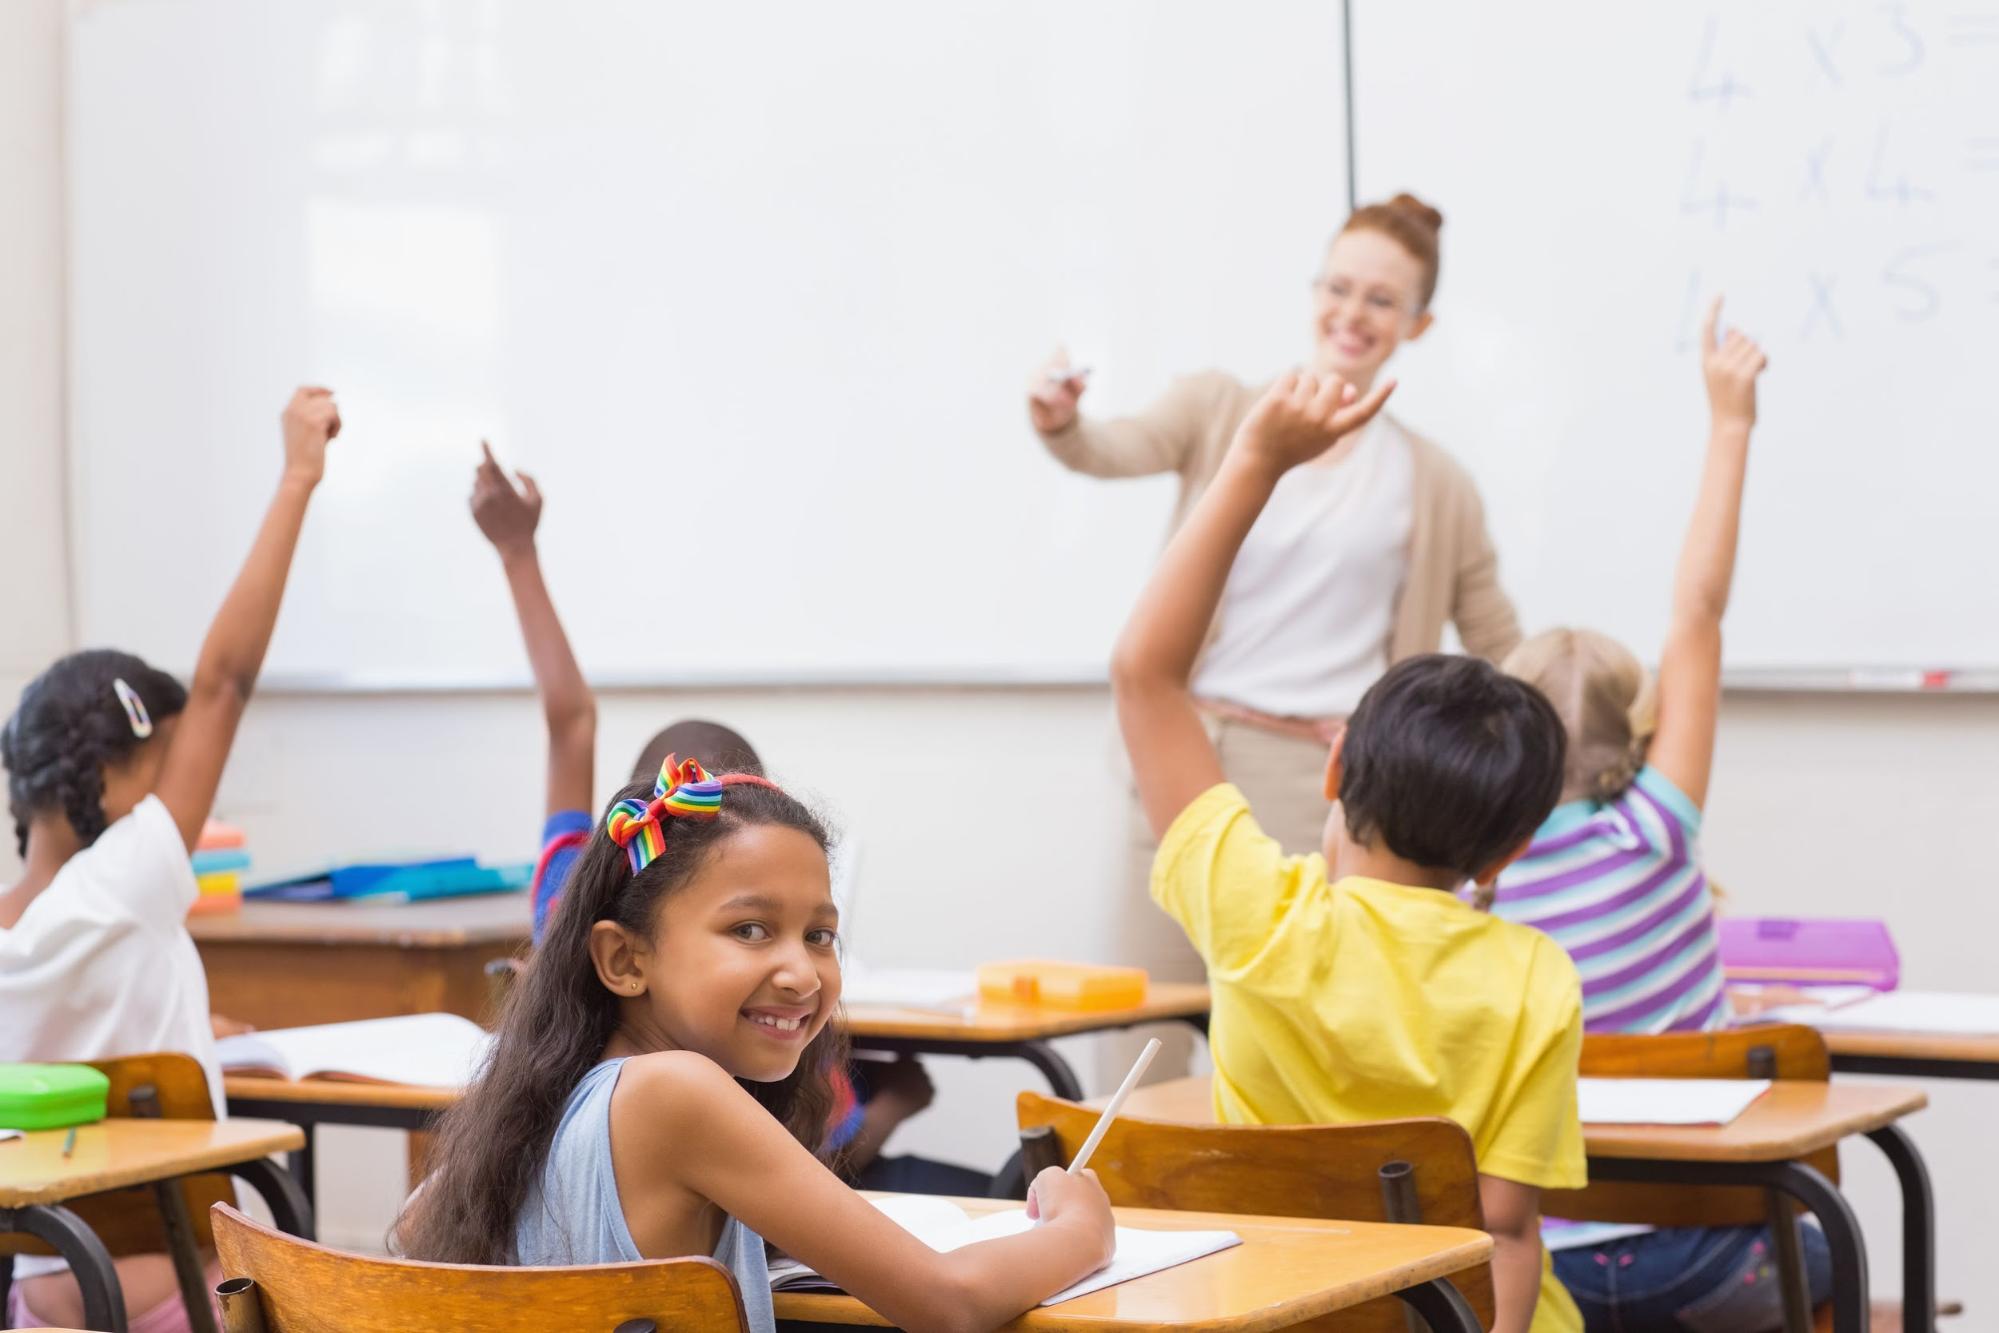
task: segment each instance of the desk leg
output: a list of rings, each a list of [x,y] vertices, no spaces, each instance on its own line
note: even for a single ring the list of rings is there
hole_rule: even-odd
[[[956,1056],[974,1059],[1019,1059],[1031,1064],[1043,1074],[1055,1095],[1073,1101],[1083,1101],[1084,1091],[1071,1066],[1044,1040],[976,1042],[942,1040],[887,1038],[870,1039],[857,1037],[852,1042],[854,1049],[909,1056]]]
[[[1020,1043],[1008,1049],[1006,1053],[1015,1054],[1041,1071],[1056,1096],[1071,1101],[1082,1101],[1085,1096],[1084,1090],[1071,1066],[1045,1041],[1035,1040]]]
[[[1857,1219],[1842,1193],[1814,1168],[1796,1161],[1778,1164],[1772,1184],[1802,1203],[1818,1220],[1829,1244],[1832,1272],[1833,1333],[1868,1333],[1870,1314],[1869,1279],[1863,1234]]]
[[[0,1209],[0,1231],[29,1234],[51,1245],[68,1263],[79,1284],[84,1305],[85,1322],[96,1329],[125,1333],[128,1327],[122,1292],[110,1253],[96,1234],[75,1213],[59,1205],[32,1205],[16,1209]]]
[[[271,1211],[275,1225],[279,1230],[308,1241],[316,1239],[312,1204],[291,1174],[266,1157],[227,1166],[226,1172],[242,1179],[257,1191]]]
[[[1448,1279],[1437,1279],[1394,1293],[1408,1306],[1416,1312],[1434,1333],[1484,1333],[1476,1315],[1463,1296]]]
[[[1832,1269],[1833,1333],[1869,1333],[1868,1275],[1864,1238],[1856,1216],[1840,1191],[1817,1170],[1801,1162],[1719,1162],[1591,1157],[1588,1168],[1591,1180],[1616,1180],[1653,1184],[1749,1186],[1778,1189],[1816,1215],[1828,1242]]]
[[[309,1120],[298,1124],[305,1138],[302,1147],[287,1154],[287,1162],[290,1173],[309,1205],[316,1198],[315,1153],[315,1140],[316,1124]]]
[[[1890,1125],[1867,1134],[1888,1159],[1897,1174],[1903,1198],[1903,1327],[1911,1333],[1934,1333],[1936,1298],[1935,1269],[1935,1214],[1933,1193],[1926,1166],[1912,1139],[1897,1125]]]
[[[218,1333],[206,1278],[179,1177],[156,1182],[152,1187],[161,1215],[189,1329],[193,1333]]]

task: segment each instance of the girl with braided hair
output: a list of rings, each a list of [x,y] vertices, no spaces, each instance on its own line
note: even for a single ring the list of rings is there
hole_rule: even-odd
[[[234,735],[265,655],[308,503],[322,475],[327,444],[340,431],[340,417],[329,390],[302,387],[282,414],[283,466],[278,486],[244,565],[207,634],[189,688],[129,653],[93,649],[62,658],[28,685],[0,737],[23,876],[0,892],[0,1061],[75,1061],[160,1051],[186,1052],[203,1064],[218,1117],[224,1113],[205,976],[184,920],[198,893],[189,855],[208,816]],[[60,1259],[17,1257],[8,1327],[82,1324],[81,1294]],[[168,1333],[188,1327],[168,1255],[121,1258],[117,1266],[134,1333]]]
[[[1498,879],[1494,914],[1544,930],[1570,953],[1582,975],[1586,1031],[1656,1033],[1714,1030],[1729,1022],[1712,897],[1697,845],[1710,777],[1720,697],[1721,623],[1732,583],[1749,442],[1764,354],[1739,331],[1717,338],[1718,300],[1708,312],[1702,338],[1702,367],[1712,414],[1701,484],[1678,563],[1667,632],[1655,678],[1618,642],[1595,631],[1559,629],[1528,639],[1502,665],[1545,692],[1568,729],[1564,796],[1523,855]],[[1782,1323],[1782,1301],[1769,1231],[1760,1227],[1668,1228],[1556,1252],[1553,1265],[1593,1330],[1672,1328],[1756,1331]],[[1830,1285],[1830,1255],[1821,1231],[1807,1226],[1803,1242],[1813,1300],[1824,1300]]]

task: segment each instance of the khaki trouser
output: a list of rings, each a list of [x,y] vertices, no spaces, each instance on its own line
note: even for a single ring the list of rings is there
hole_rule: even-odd
[[[1262,828],[1292,854],[1321,850],[1329,805],[1323,794],[1327,746],[1321,742],[1280,734],[1238,721],[1209,717],[1205,721],[1227,779],[1241,789]],[[1134,794],[1130,805],[1127,865],[1118,923],[1122,961],[1145,968],[1155,981],[1205,981],[1205,968],[1179,926],[1152,902],[1148,886],[1157,845]],[[1193,1034],[1178,1024],[1157,1032],[1163,1047],[1147,1074],[1147,1082],[1185,1076],[1194,1050]],[[1100,1044],[1098,1082],[1106,1092],[1117,1085],[1143,1046],[1144,1037],[1134,1033],[1109,1034]]]

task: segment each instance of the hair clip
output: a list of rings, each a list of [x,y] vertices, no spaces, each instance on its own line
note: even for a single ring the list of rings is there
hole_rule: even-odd
[[[665,850],[665,818],[708,820],[720,814],[723,792],[727,786],[747,784],[775,788],[775,784],[751,773],[711,776],[694,757],[681,762],[675,755],[667,755],[656,780],[653,798],[648,804],[631,798],[616,802],[606,814],[606,832],[626,851],[633,873],[641,871]]]
[[[154,732],[154,726],[145,702],[133,688],[122,678],[114,678],[113,689],[127,716],[133,736],[143,740],[151,737]]]

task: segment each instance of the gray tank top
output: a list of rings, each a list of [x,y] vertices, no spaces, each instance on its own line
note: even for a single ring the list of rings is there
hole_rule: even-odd
[[[643,1261],[626,1224],[617,1190],[610,1147],[609,1109],[623,1059],[606,1060],[591,1068],[571,1094],[551,1143],[541,1180],[522,1206],[516,1229],[516,1261],[525,1265],[567,1265]],[[755,1232],[730,1216],[724,1226],[713,1257],[735,1274],[752,1333],[773,1333],[774,1328],[765,1245]]]

